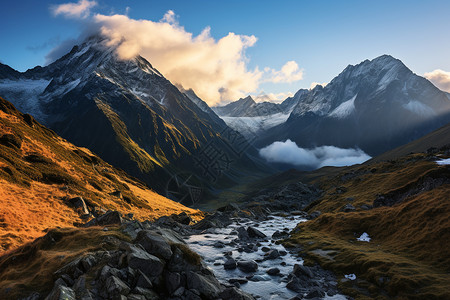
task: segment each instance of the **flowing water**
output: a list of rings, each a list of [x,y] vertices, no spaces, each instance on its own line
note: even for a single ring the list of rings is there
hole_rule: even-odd
[[[226,228],[221,228],[211,229],[208,233],[189,236],[186,241],[193,250],[200,254],[208,265],[214,272],[219,281],[226,283],[230,279],[244,279],[250,275],[254,276],[245,283],[241,284],[240,288],[246,292],[262,299],[289,299],[298,294],[286,288],[286,277],[292,272],[294,264],[302,264],[303,260],[299,257],[292,255],[281,245],[276,245],[271,239],[272,234],[276,231],[281,231],[286,228],[290,231],[300,222],[305,221],[304,218],[298,216],[286,217],[273,216],[268,220],[264,221],[236,220]],[[259,239],[253,243],[259,243],[257,251],[249,253],[237,250],[240,243],[228,245],[232,241],[237,238],[236,229],[242,226],[246,227],[251,226],[263,232],[267,237],[266,239]],[[233,270],[225,270],[223,264],[227,259],[223,253],[232,252],[232,256],[236,261],[245,260],[255,260],[258,264],[258,270],[254,273],[247,273],[243,272],[237,268]],[[287,254],[273,260],[263,260],[264,256],[263,247],[287,252]],[[280,275],[271,276],[266,273],[267,270],[275,267],[280,268]],[[325,297],[328,299],[347,299],[339,294],[332,297]],[[218,240],[224,244],[217,247]]]

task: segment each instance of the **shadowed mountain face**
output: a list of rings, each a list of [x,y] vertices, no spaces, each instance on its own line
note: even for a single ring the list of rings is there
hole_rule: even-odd
[[[205,111],[166,79],[147,61],[139,56],[131,60],[119,60],[111,47],[106,47],[99,38],[91,38],[79,46],[75,46],[68,54],[46,67],[39,67],[20,73],[2,64],[0,71],[0,94],[9,99],[22,111],[33,115],[40,121],[75,144],[89,148],[114,165],[145,181],[148,185],[162,192],[166,189],[166,184],[172,176],[180,172],[186,172],[197,178],[197,185],[230,185],[247,172],[257,172],[266,168],[251,158],[256,152],[240,135],[229,128],[211,111]]]
[[[277,125],[259,131],[259,138],[256,145],[262,147],[277,141],[290,139],[302,147],[312,147],[324,145],[331,145],[344,148],[358,147],[373,156],[379,154],[416,139],[449,122],[450,122],[450,102],[448,96],[423,77],[418,76],[411,71],[399,60],[387,55],[383,55],[371,61],[367,60],[355,66],[351,65],[324,87],[318,86],[310,91],[300,90],[293,98],[289,98],[279,106],[296,101],[288,118]],[[239,105],[242,107],[245,98],[221,108],[215,108],[216,112],[224,118],[228,125],[234,128],[245,127],[252,127],[256,118],[243,118],[235,114],[232,108]],[[246,115],[253,117],[250,112]]]

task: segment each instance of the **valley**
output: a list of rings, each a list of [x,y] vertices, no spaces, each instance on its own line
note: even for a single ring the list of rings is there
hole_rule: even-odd
[[[331,300],[450,299],[450,76],[445,38],[433,35],[436,27],[445,32],[447,4],[398,3],[321,4],[291,1],[276,3],[181,2],[135,1],[130,4],[91,0],[64,3],[40,2],[5,3],[4,47],[0,47],[0,300],[284,300],[319,299]]]

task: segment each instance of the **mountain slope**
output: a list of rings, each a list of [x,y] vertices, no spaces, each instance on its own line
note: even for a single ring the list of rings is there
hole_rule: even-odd
[[[132,213],[138,220],[151,219],[184,211],[190,214],[198,214],[198,211],[190,209],[155,193],[139,181],[106,163],[87,149],[74,146],[37,122],[29,114],[23,114],[16,110],[12,104],[0,97],[0,208],[0,251],[9,249],[42,235],[46,228],[58,226],[65,227],[86,222],[89,218],[85,211],[74,208],[69,200],[75,197],[83,197],[91,214],[101,213],[109,209],[118,211],[124,214]]]
[[[450,102],[445,94],[424,78],[416,75],[412,72],[399,60],[387,55],[383,55],[371,61],[367,60],[355,66],[350,65],[340,74],[324,87],[318,86],[309,92],[297,104],[286,122],[269,130],[257,143],[260,147],[278,140],[292,139],[301,147],[311,147],[325,145],[332,145],[344,148],[359,147],[367,153],[374,156],[416,139],[449,122],[450,118]]]
[[[213,110],[224,120],[227,125],[243,134],[248,140],[254,140],[259,134],[264,132],[271,128],[283,123],[287,120],[293,108],[307,92],[307,90],[299,90],[294,96],[288,98],[280,104],[269,102],[263,102],[257,103],[249,96],[223,106],[213,107]]]
[[[233,143],[243,139],[239,134],[230,132],[229,128],[211,112],[205,111],[166,79],[143,58],[139,56],[126,61],[117,58],[114,47],[106,47],[98,37],[92,37],[80,46],[75,46],[71,52],[46,67],[37,67],[24,73],[8,71],[0,74],[0,87],[0,93],[14,100],[19,109],[32,114],[41,122],[72,142],[89,148],[110,163],[141,179],[158,191],[164,192],[168,181],[176,174],[182,172],[192,174],[197,180],[197,185],[231,185],[240,177],[245,176],[246,170],[257,173],[265,168],[262,163],[257,161],[255,150],[243,140],[238,149],[234,149]],[[227,159],[225,167],[216,168],[223,161],[215,161],[206,166],[212,170],[207,170],[202,166],[204,153],[212,143],[221,157]],[[224,180],[217,181],[222,176]]]

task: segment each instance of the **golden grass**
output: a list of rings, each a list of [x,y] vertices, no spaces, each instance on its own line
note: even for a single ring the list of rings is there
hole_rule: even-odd
[[[450,299],[450,196],[450,184],[444,184],[429,190],[424,190],[412,194],[401,202],[389,207],[384,206],[368,210],[358,208],[363,204],[372,204],[379,194],[403,192],[417,186],[427,178],[435,176],[441,176],[450,179],[448,167],[439,166],[422,154],[414,154],[398,160],[350,168],[337,175],[319,179],[316,183],[326,192],[320,200],[310,207],[310,211],[320,210],[323,214],[316,219],[298,225],[299,230],[288,243],[292,244],[299,243],[305,247],[307,257],[335,271],[340,276],[354,272],[360,280],[339,284],[346,293],[360,299],[370,298],[429,299]],[[363,232],[367,232],[372,239],[370,243],[355,241]],[[357,211],[345,213],[340,211],[347,202],[357,207]],[[313,251],[318,249],[329,250],[334,260]],[[336,188],[345,187],[345,192],[338,193]],[[389,278],[386,282],[379,282],[381,277]]]
[[[38,292],[42,294],[48,293],[51,289],[55,278],[54,279],[53,273],[77,257],[83,254],[99,250],[106,250],[115,249],[121,240],[130,241],[128,237],[113,228],[106,232],[97,227],[92,228],[71,228],[53,229],[44,237],[22,246],[7,254],[0,257],[0,299],[16,299],[27,296],[32,292]]]
[[[16,110],[11,104],[0,98],[0,135],[12,134],[21,141],[20,148],[6,144],[0,144],[0,252],[12,249],[43,234],[42,230],[58,226],[65,227],[85,222],[64,200],[81,195],[91,207],[116,210],[124,214],[132,213],[140,221],[183,212],[193,215],[193,219],[200,219],[203,215],[197,210],[191,209],[155,193],[139,181],[104,162],[87,149],[77,147],[58,136],[35,121],[25,122],[25,116]],[[118,191],[122,194],[122,198],[110,194]],[[29,159],[30,155],[36,156],[38,161]]]

